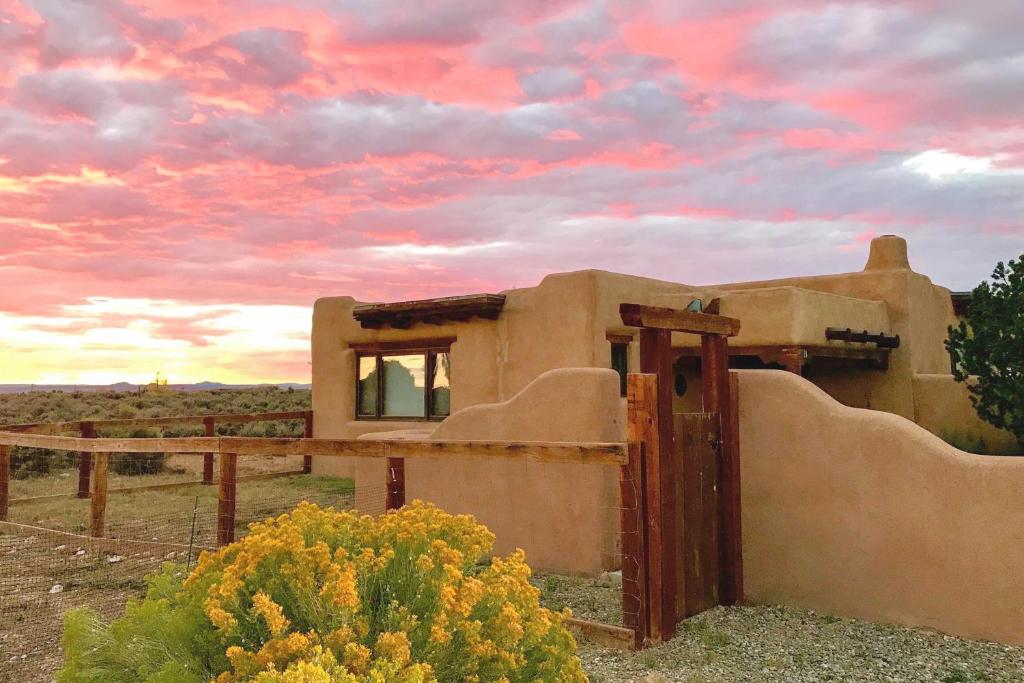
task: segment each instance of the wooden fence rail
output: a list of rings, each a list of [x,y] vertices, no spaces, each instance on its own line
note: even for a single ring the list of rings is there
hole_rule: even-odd
[[[220,477],[218,497],[218,544],[233,542],[234,530],[238,456],[250,455],[279,456],[304,455],[304,467],[312,457],[373,457],[386,459],[389,471],[387,509],[399,508],[405,501],[403,458],[453,458],[486,459],[505,458],[544,462],[621,465],[627,461],[626,446],[621,443],[599,443],[464,441],[404,441],[338,440],[305,438],[196,437],[148,438],[86,438],[14,431],[0,431],[0,522],[6,519],[9,505],[10,447],[30,447],[83,453],[92,457],[90,532],[95,537],[103,537],[107,492],[107,471],[110,454],[157,452],[204,456],[204,468],[208,457],[218,454],[220,462]]]

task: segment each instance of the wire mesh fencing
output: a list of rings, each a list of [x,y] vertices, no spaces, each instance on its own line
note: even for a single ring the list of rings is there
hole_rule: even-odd
[[[221,501],[219,480],[211,484],[160,480],[161,474],[111,474],[102,537],[91,537],[91,500],[77,498],[77,467],[30,481],[13,480],[7,521],[0,522],[0,681],[50,681],[60,664],[63,613],[72,608],[89,607],[107,619],[119,615],[128,599],[144,595],[145,577],[170,561],[187,569],[194,565],[202,551],[217,548]],[[266,458],[262,456],[241,456],[233,502],[233,537],[242,538],[251,523],[287,512],[304,500],[335,509],[353,509],[358,494],[360,512],[377,514],[385,510],[387,494],[385,483],[362,485],[357,492],[353,479],[294,473],[296,463],[301,468],[302,458]],[[170,456],[201,462],[202,456]],[[128,486],[114,486],[121,476]]]
[[[571,624],[580,631],[584,642],[630,650],[638,644],[636,632],[643,617],[642,598],[643,564],[642,547],[643,519],[641,482],[635,479],[632,468],[622,466],[617,473],[619,477],[619,490],[605,511],[600,532],[600,571],[588,573],[539,571],[534,574],[532,582],[540,591],[541,604],[555,611],[569,610],[573,618]]]

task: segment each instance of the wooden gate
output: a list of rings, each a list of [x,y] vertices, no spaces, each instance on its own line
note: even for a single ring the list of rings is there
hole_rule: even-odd
[[[624,324],[640,327],[641,373],[627,377],[630,461],[622,476],[641,481],[640,528],[633,536],[628,552],[639,561],[623,566],[623,585],[637,585],[635,623],[626,624],[635,630],[639,641],[663,641],[671,637],[678,621],[719,604],[730,605],[743,599],[738,430],[735,378],[729,377],[727,340],[738,333],[740,321],[722,316],[624,303],[619,308]],[[703,413],[672,414],[673,383],[671,336],[674,331],[701,335],[702,385]]]
[[[676,479],[678,526],[682,533],[676,554],[676,572],[677,577],[676,618],[686,618],[720,604],[720,526],[721,442],[719,417],[717,413],[674,414],[676,471],[682,475]]]

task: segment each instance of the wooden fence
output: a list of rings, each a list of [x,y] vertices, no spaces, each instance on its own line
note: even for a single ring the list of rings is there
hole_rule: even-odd
[[[145,418],[133,418],[21,424],[2,426],[3,431],[32,434],[51,435],[65,435],[77,432],[82,438],[95,439],[101,430],[124,428],[136,429],[177,426],[203,426],[206,437],[216,437],[216,425],[221,424],[244,424],[257,422],[302,420],[304,424],[304,437],[313,438],[313,411],[286,411],[245,414],[223,414]],[[79,455],[79,473],[77,498],[90,498],[90,474],[92,470],[92,453],[83,450]],[[202,484],[213,485],[214,453],[207,451],[204,455]],[[312,456],[305,456],[302,473],[311,473]]]
[[[310,471],[312,457],[365,457],[386,459],[386,509],[396,509],[405,504],[405,458],[492,460],[498,458],[538,462],[615,466],[620,470],[620,538],[622,554],[622,600],[624,628],[573,619],[573,623],[604,644],[633,649],[671,637],[677,620],[716,603],[730,604],[742,599],[742,567],[739,556],[738,435],[735,389],[723,364],[718,372],[705,374],[704,403],[715,410],[696,424],[712,423],[718,455],[697,456],[697,465],[715,470],[714,497],[702,501],[703,493],[688,494],[682,471],[693,454],[683,454],[688,439],[674,436],[670,395],[666,397],[667,375],[660,362],[653,373],[628,375],[628,440],[608,443],[481,441],[318,439],[311,436],[312,417],[309,412],[94,421],[0,427],[0,523],[8,518],[11,447],[29,447],[81,453],[83,464],[79,482],[79,496],[84,476],[86,497],[90,497],[90,536],[102,538],[105,532],[108,466],[111,454],[164,452],[204,457],[204,483],[212,483],[213,455],[219,455],[217,542],[221,546],[234,541],[238,458],[242,456],[304,456],[304,472]],[[275,420],[305,419],[306,438],[261,438],[214,436],[215,424]],[[95,435],[104,428],[181,425],[204,424],[206,437],[104,438]],[[704,592],[717,598],[707,601],[690,576],[703,572]],[[689,555],[716,556],[709,564],[694,563]],[[665,353],[648,353],[648,358],[663,359]],[[702,456],[714,459],[701,465]]]

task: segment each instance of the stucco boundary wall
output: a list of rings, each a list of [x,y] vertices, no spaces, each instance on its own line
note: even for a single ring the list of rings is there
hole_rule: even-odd
[[[619,466],[570,464],[501,459],[487,461],[452,458],[447,460],[407,458],[404,464],[406,500],[427,500],[452,513],[473,515],[496,535],[495,553],[507,554],[521,547],[533,568],[587,576],[617,568],[621,561],[619,506]],[[507,401],[467,407],[454,413],[429,434],[415,429],[361,435],[359,439],[424,438],[434,440],[621,442],[626,440],[625,401],[619,394],[619,376],[614,370],[599,368],[565,368],[545,372]],[[358,491],[386,481],[385,463],[378,459],[356,458],[357,507],[362,506]],[[376,501],[368,499],[365,510],[372,513]]]
[[[794,605],[850,617],[934,629],[958,636],[1024,645],[1024,457],[973,455],[953,448],[923,428],[900,416],[841,405],[808,381],[788,372],[738,370],[739,388],[744,572],[747,598],[750,602]]]

